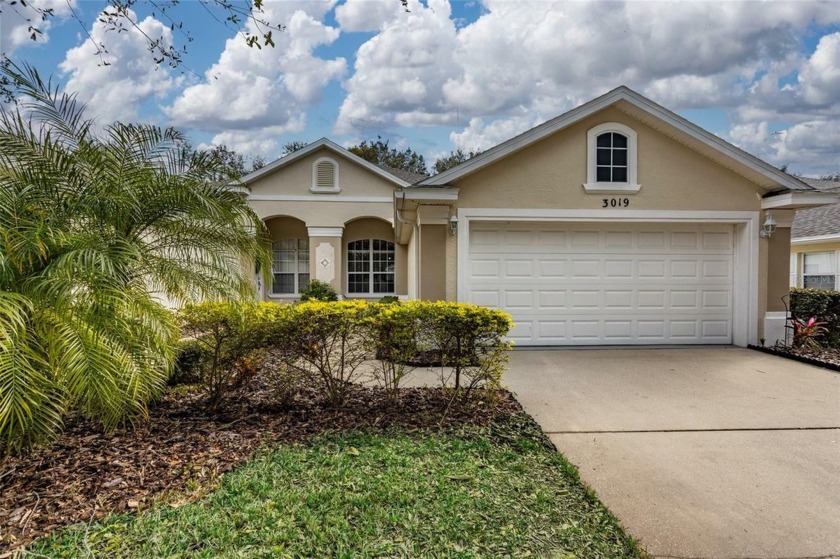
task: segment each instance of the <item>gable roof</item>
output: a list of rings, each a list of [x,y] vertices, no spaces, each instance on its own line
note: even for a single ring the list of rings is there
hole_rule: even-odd
[[[792,225],[791,236],[793,240],[818,237],[840,238],[840,204],[825,206],[797,211]],[[822,192],[835,193],[840,193],[840,182],[829,180],[804,178],[801,180]]]
[[[411,184],[413,184],[429,177],[429,175],[417,173],[380,164],[376,165],[389,173]]]
[[[801,190],[814,191],[812,187],[718,137],[625,86],[621,86],[609,92],[492,148],[444,172],[419,182],[415,186],[442,186],[475,172],[496,161],[525,148],[544,138],[568,127],[608,107],[612,106],[672,137],[739,174],[759,184],[769,191]]]
[[[261,168],[246,175],[233,183],[234,186],[246,186],[265,176],[270,174],[321,149],[327,149],[365,168],[375,174],[401,187],[408,187],[411,183],[383,167],[373,164],[326,138],[322,138],[303,148],[285,156]]]

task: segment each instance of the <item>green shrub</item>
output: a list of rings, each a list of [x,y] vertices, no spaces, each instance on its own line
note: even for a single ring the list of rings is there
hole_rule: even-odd
[[[370,326],[368,319],[372,309],[365,301],[353,300],[336,302],[309,301],[292,307],[291,324],[285,339],[280,342],[288,358],[289,365],[318,383],[333,406],[344,404],[349,387],[363,375],[363,363],[372,358],[368,333]]]
[[[183,370],[196,371],[208,394],[210,408],[218,408],[227,393],[244,385],[256,372],[263,357],[270,355],[270,366],[264,368],[280,405],[289,405],[304,386],[317,386],[333,407],[345,403],[349,388],[369,373],[395,400],[419,353],[438,356],[441,367],[454,379],[455,391],[466,389],[465,398],[475,387],[498,389],[511,344],[504,339],[512,325],[510,316],[500,311],[467,304],[413,300],[397,304],[354,301],[310,301],[294,305],[278,305],[271,303],[207,303],[186,307],[180,314],[183,332],[194,339],[184,343],[182,352]]]
[[[821,343],[834,347],[840,347],[840,292],[832,290],[792,288],[790,294],[790,310],[792,315],[799,320],[806,321],[813,317],[824,323],[827,331],[821,338]]]
[[[383,296],[378,302],[381,304],[398,304],[400,299],[396,296],[390,295],[386,295],[388,296]]]
[[[373,369],[373,376],[386,391],[392,400],[396,402],[403,381],[414,368],[411,364],[414,360],[419,348],[420,317],[418,312],[419,306],[402,304],[381,303],[372,307],[373,311],[368,319],[369,327],[366,331],[369,335],[369,342],[376,358]]]
[[[195,305],[189,305],[180,310],[179,317],[183,333],[193,338],[193,343],[202,348],[203,354],[193,366],[198,370],[200,380],[208,394],[208,405],[211,410],[217,410],[227,394],[244,386],[258,371],[259,359],[251,353],[277,343],[283,336],[288,324],[289,306],[261,303],[207,302]]]
[[[508,359],[507,353],[513,345],[504,339],[513,325],[510,315],[499,310],[461,303],[412,301],[410,305],[416,309],[422,328],[421,336],[430,342],[440,355],[442,369],[449,368],[453,374],[455,390],[465,387],[467,396],[474,388],[498,389],[501,385],[501,377]]]
[[[300,299],[302,302],[313,301],[338,301],[338,295],[334,288],[327,283],[312,279],[305,288],[300,290]]]

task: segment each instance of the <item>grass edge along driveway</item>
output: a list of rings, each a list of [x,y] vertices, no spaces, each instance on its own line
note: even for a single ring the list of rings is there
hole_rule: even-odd
[[[485,428],[469,428],[460,433],[402,431],[333,433],[320,436],[305,444],[281,444],[261,450],[254,459],[224,477],[219,489],[201,500],[175,508],[161,504],[134,516],[114,515],[101,522],[67,528],[31,544],[25,555],[32,557],[347,557],[548,557],[553,558],[644,557],[644,552],[624,533],[613,516],[579,480],[576,469],[550,448],[529,415],[519,414]]]

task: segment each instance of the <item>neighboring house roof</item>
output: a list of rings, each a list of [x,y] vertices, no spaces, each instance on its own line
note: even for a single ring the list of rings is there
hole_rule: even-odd
[[[416,173],[380,164],[377,166],[398,178],[410,184],[414,184],[429,177],[425,174]]]
[[[800,177],[802,181],[816,189],[823,192],[840,193],[840,181],[836,180],[818,179],[804,177]]]
[[[625,86],[621,86],[603,95],[486,151],[448,170],[419,182],[414,186],[444,186],[459,178],[463,177],[576,123],[608,107],[613,106],[648,125],[686,145],[754,182],[771,192],[798,191],[811,192],[815,189],[799,179],[780,170],[718,137],[630,89]]]
[[[794,240],[810,239],[827,241],[836,238],[840,241],[840,204],[825,206],[797,211],[792,227],[791,236]],[[820,179],[802,178],[802,181],[823,192],[840,193],[840,182]]]
[[[323,138],[299,150],[285,156],[233,182],[231,186],[246,186],[259,179],[323,148],[330,150],[401,187],[408,187],[411,183],[397,175],[393,172],[377,165],[373,164],[326,138]]]

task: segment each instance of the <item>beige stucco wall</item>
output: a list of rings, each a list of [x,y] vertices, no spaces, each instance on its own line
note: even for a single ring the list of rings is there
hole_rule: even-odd
[[[383,202],[371,203],[344,201],[339,198],[335,198],[323,202],[307,201],[257,201],[249,200],[249,204],[263,220],[278,216],[292,216],[305,222],[306,226],[327,227],[341,227],[349,221],[363,217],[372,217],[392,221],[394,213],[393,202]]]
[[[446,244],[448,233],[446,225],[422,225],[421,230],[421,269],[422,273],[420,289],[420,297],[427,300],[446,300]]]
[[[329,283],[340,295],[343,291],[343,276],[342,271],[344,267],[344,255],[342,237],[334,237],[312,236],[310,239],[310,270],[311,278]],[[328,245],[332,250],[331,259],[324,259],[333,261],[326,267],[319,263],[318,247],[322,245]],[[327,281],[328,270],[331,270],[333,277]]]
[[[308,231],[305,223],[298,219],[287,217],[282,218],[270,219],[265,223],[273,240],[278,240],[294,238],[308,238]]]
[[[624,211],[654,210],[697,211],[760,211],[762,189],[754,183],[614,108],[609,108],[527,148],[453,183],[460,191],[457,206],[461,208],[562,209],[603,210],[603,198],[629,198],[629,207],[612,209],[618,217]],[[587,130],[605,122],[620,122],[637,132],[637,179],[642,188],[636,194],[588,194],[583,187],[587,179]],[[778,310],[780,293],[786,292],[789,279],[789,228],[769,240],[762,239],[759,246],[759,281],[755,288],[758,292],[758,322],[759,338],[762,334],[764,312]],[[447,267],[446,290],[448,299],[457,298],[457,272],[453,266]],[[448,247],[447,258],[457,263],[457,246]]]
[[[785,303],[783,298],[789,294],[790,260],[790,249],[791,229],[779,227],[770,239],[765,239],[768,246],[767,258],[768,262],[766,306],[766,312],[778,312],[785,311]]]
[[[413,299],[418,298],[417,263],[417,235],[414,235],[413,228],[406,246],[406,259],[407,281],[407,287],[406,291],[408,299]]]
[[[330,150],[323,148],[253,182],[249,186],[252,195],[313,195],[337,198],[342,195],[363,196],[389,196],[396,187],[393,183],[350,160]],[[312,164],[321,157],[329,157],[339,165],[339,194],[311,192],[312,180]]]
[[[610,108],[586,119],[562,131],[454,183],[460,189],[458,206],[465,208],[535,208],[602,209],[602,198],[619,195],[588,194],[582,189],[587,177],[587,131],[594,126],[607,122],[619,122],[637,131],[639,193],[619,196],[631,198],[628,210],[756,210],[760,209],[760,187],[616,109]]]

